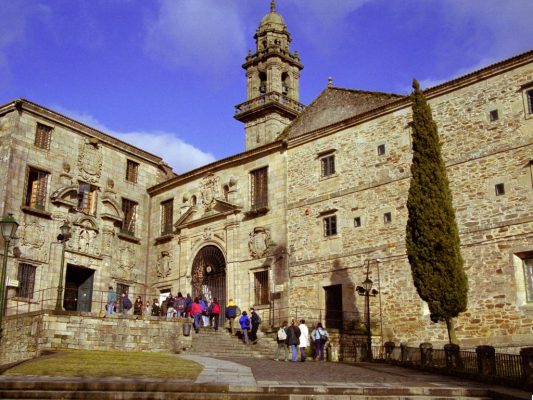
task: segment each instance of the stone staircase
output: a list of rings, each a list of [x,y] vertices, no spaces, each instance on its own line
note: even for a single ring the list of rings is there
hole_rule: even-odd
[[[201,328],[198,334],[191,330],[192,345],[184,351],[184,354],[201,355],[211,357],[249,357],[269,359],[274,359],[277,348],[277,344],[273,334],[267,335],[259,330],[257,334],[259,340],[256,344],[244,345],[242,338],[242,332],[239,330],[234,330],[235,334],[232,336],[227,328],[220,328],[217,332],[212,328]]]

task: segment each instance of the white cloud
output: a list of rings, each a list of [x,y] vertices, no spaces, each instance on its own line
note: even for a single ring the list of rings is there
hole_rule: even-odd
[[[66,109],[60,106],[54,106],[52,109],[93,128],[101,131],[123,141],[160,157],[171,166],[176,173],[183,173],[194,169],[215,161],[215,157],[211,153],[206,153],[195,147],[179,139],[176,134],[168,132],[160,131],[142,132],[144,131],[122,132],[115,131],[107,127],[91,115],[86,113]]]

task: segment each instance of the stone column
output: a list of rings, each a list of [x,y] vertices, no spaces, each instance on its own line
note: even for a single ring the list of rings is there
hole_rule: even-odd
[[[366,360],[366,343],[358,342],[356,342],[355,345],[355,362],[362,362],[365,358]]]
[[[420,352],[421,358],[421,363],[422,367],[426,367],[431,365],[432,364],[433,354],[433,346],[432,344],[428,342],[424,342],[419,345]]]
[[[478,368],[478,372],[483,375],[495,375],[496,371],[495,350],[493,346],[486,345],[476,346],[476,351]]]
[[[533,390],[533,347],[528,347],[520,349],[520,356],[522,357],[523,385],[525,390]]]
[[[463,370],[463,363],[460,354],[460,347],[455,344],[446,344],[444,347],[446,362],[446,369],[456,369]]]
[[[393,342],[386,342],[384,345],[385,348],[386,360],[388,362],[390,361],[392,357],[392,353],[395,347],[395,343]]]

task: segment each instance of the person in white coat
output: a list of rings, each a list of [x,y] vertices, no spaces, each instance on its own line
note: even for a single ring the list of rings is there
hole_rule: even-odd
[[[300,346],[301,358],[301,362],[305,362],[306,357],[305,352],[306,347],[310,346],[309,336],[309,332],[308,328],[305,324],[305,320],[301,319],[300,322],[299,328],[301,332],[300,341],[299,348]]]

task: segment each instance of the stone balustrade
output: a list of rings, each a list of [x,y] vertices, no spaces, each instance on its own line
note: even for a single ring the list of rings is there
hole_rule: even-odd
[[[273,91],[258,97],[235,106],[236,114],[240,114],[245,112],[250,111],[267,104],[277,103],[282,105],[298,113],[302,112],[305,109],[305,105],[294,100],[285,95],[278,92]]]

